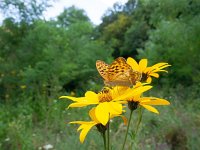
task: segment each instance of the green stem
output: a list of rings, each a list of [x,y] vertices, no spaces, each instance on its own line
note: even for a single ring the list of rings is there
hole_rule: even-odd
[[[106,135],[104,131],[102,134],[104,145],[104,149],[106,150]]]
[[[109,150],[110,146],[110,141],[109,134],[110,122],[110,121],[108,121],[107,128],[107,150]]]
[[[123,145],[122,150],[124,150],[125,145],[128,133],[131,120],[132,116],[133,110],[131,110],[130,114],[127,128],[124,141]]]
[[[135,141],[135,140],[139,127],[140,124],[142,119],[142,108],[140,107],[138,115],[138,119],[136,127],[134,134],[133,140],[131,143],[131,150],[133,146],[133,141]]]
[[[138,131],[139,127],[139,126],[141,122],[142,118],[142,108],[140,107],[139,111],[139,115],[137,124],[135,132],[135,137]]]

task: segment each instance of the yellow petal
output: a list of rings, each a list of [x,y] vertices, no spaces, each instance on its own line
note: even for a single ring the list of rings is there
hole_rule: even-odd
[[[150,102],[152,100],[146,99],[145,100],[143,96],[141,99],[141,97],[137,100],[141,103],[139,104],[146,104],[146,102]]]
[[[92,127],[98,123],[92,123],[94,124],[90,124],[85,126],[84,127],[81,132],[80,135],[80,137],[79,138],[81,143],[83,143],[87,134]]]
[[[142,104],[140,105],[142,106],[148,110],[155,113],[159,114],[158,110],[155,108],[151,106]]]
[[[86,125],[85,124],[81,124],[77,130],[78,131],[84,129],[84,128]]]
[[[82,128],[86,128],[84,127],[95,123],[94,121],[88,121],[90,122],[84,121],[73,121],[69,123],[72,124],[81,124],[77,130],[78,131],[84,129]]]
[[[152,97],[147,98],[149,97],[144,98],[146,97],[140,99],[144,100],[140,102],[142,103],[140,104],[153,105],[170,105],[170,102],[166,100]],[[144,101],[145,99],[149,99],[149,101]]]
[[[143,72],[147,67],[147,59],[141,59],[139,63],[140,71],[141,72]]]
[[[111,90],[112,94],[112,98],[114,99],[119,96],[123,94],[129,87],[123,86],[116,86]]]
[[[108,102],[103,102],[105,103],[101,103],[96,107],[95,111],[95,115],[97,119],[101,124],[106,125],[109,119],[109,111]]]
[[[139,69],[139,65],[138,64],[133,58],[129,57],[128,56],[127,63],[128,64],[132,67],[132,69],[136,71],[141,71]]]
[[[167,64],[169,63],[158,63],[150,67],[147,67],[145,71],[151,72],[154,71],[152,72],[157,72],[157,71],[167,67],[172,66]]]
[[[134,86],[134,88],[139,87],[143,85],[141,82],[137,82]]]
[[[79,98],[68,96],[62,96],[58,98],[66,98],[76,102],[83,103],[95,104],[99,103],[98,96],[97,94],[91,91],[87,91],[85,94],[85,97],[79,97]]]
[[[86,122],[84,121],[73,121],[68,123],[72,124],[82,124]]]
[[[67,96],[63,97],[66,98],[70,99],[74,101],[76,101],[76,103],[73,103],[68,106],[68,108],[71,107],[82,107],[93,104],[98,104],[99,102],[97,94],[91,91],[89,91],[85,93],[85,97],[76,98],[74,97]]]
[[[158,67],[152,66],[151,69],[152,67],[151,72],[168,72],[166,70],[162,70],[162,69],[167,67],[171,65],[165,65],[163,66]]]
[[[99,123],[99,122],[96,117],[95,114],[95,110],[96,108],[95,107],[93,108],[89,111],[89,115],[92,120],[98,123]]]
[[[80,101],[81,99],[81,101],[85,100],[85,97],[79,97],[79,98],[68,96],[62,96],[60,97],[59,98],[59,99],[63,99],[64,98],[69,99],[73,101]]]
[[[160,68],[161,66],[165,68],[165,67],[172,66],[167,63],[158,63],[150,67],[156,68]]]
[[[148,75],[155,77],[155,78],[159,78],[159,74],[157,73],[151,73]]]
[[[163,70],[160,68],[156,68],[152,70],[151,73],[160,72],[164,72],[168,73],[168,71],[167,70]]]
[[[121,104],[114,102],[111,102],[107,103],[107,104],[109,111],[110,115],[114,115],[112,114],[117,115],[122,113],[122,104]]]
[[[99,102],[98,95],[99,94],[95,94],[97,93],[91,91],[87,91],[85,94],[85,96],[90,102],[97,103]]]
[[[165,64],[167,65],[162,65],[164,66],[158,68],[162,69],[170,66],[172,65]]]
[[[89,103],[82,103],[76,102],[78,103],[73,103],[68,106],[68,108],[73,107],[83,107],[88,105],[92,105]]]
[[[97,124],[96,122],[92,121],[88,122],[82,121],[74,121],[69,123],[74,124],[81,124],[79,128],[78,127],[77,131],[82,130],[80,133],[80,137],[79,138],[81,143],[83,143],[87,134],[91,128]]]
[[[155,69],[151,67],[147,67],[143,72],[146,74],[152,71],[153,70]]]
[[[152,86],[143,86],[139,87],[135,88],[137,89],[132,88],[128,89],[123,95],[116,98],[116,100],[126,100],[137,95],[139,95],[148,90],[152,88]]]
[[[166,70],[156,70],[152,72],[164,72],[168,73],[168,71]]]
[[[146,81],[147,83],[151,83],[152,82],[152,78],[150,77],[148,77]]]

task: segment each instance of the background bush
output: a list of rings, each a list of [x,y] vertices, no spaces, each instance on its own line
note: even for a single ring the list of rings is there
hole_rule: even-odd
[[[88,108],[71,110],[64,109],[71,103],[67,100],[58,100],[58,96],[65,95],[81,96],[85,91],[89,90],[100,91],[103,84],[102,80],[98,74],[94,63],[99,59],[109,63],[115,58],[121,56],[126,57],[133,57],[138,60],[142,58],[148,58],[150,65],[159,62],[167,62],[172,65],[169,69],[169,74],[162,74],[159,80],[153,80],[154,90],[148,94],[168,99],[171,103],[171,107],[165,107],[161,112],[160,116],[144,112],[144,117],[137,140],[133,144],[138,145],[138,149],[185,149],[197,150],[200,145],[199,137],[200,115],[199,109],[200,63],[199,47],[200,35],[200,5],[199,0],[179,0],[175,1],[171,0],[166,1],[158,0],[153,0],[149,1],[145,0],[138,1],[130,0],[124,5],[116,4],[111,8],[105,12],[100,25],[94,26],[84,11],[73,6],[65,9],[57,18],[49,21],[44,20],[42,13],[48,6],[51,1],[26,1],[22,0],[16,1],[3,0],[0,4],[0,9],[6,16],[3,22],[0,26],[0,149],[10,150],[15,149],[40,149],[47,144],[52,144],[55,149],[98,149],[103,146],[103,141],[99,141],[100,135],[96,132],[90,132],[84,144],[80,144],[76,130],[76,126],[66,124],[70,121],[77,120],[88,120],[87,114]],[[113,150],[120,145],[121,135],[124,131],[124,126],[121,125],[121,120],[116,120],[110,125],[114,127],[112,133]]]

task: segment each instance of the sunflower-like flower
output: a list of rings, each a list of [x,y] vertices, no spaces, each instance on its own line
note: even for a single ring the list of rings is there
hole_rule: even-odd
[[[91,119],[91,121],[74,121],[69,123],[74,124],[80,124],[79,129],[78,127],[77,131],[83,130],[80,133],[80,134],[79,138],[81,143],[83,143],[87,134],[91,129],[92,127],[96,126],[99,132],[101,133],[105,133],[106,129],[107,131],[107,126],[100,123],[96,117],[95,113],[95,109],[97,108],[93,108],[89,111],[89,115]],[[118,116],[122,117],[122,118],[124,122],[124,124],[127,124],[127,120],[126,117],[120,115],[114,116],[116,115],[111,115],[110,118],[118,117]]]
[[[139,105],[152,112],[159,114],[158,110],[151,105],[170,105],[170,102],[164,99],[153,97],[141,97],[141,95],[136,95],[138,96],[135,96],[128,100],[128,105],[129,109],[133,110],[137,108],[138,106]]]
[[[122,99],[127,101],[128,102],[128,106],[130,110],[136,110],[139,105],[143,107],[152,112],[159,114],[158,110],[152,106],[150,105],[170,105],[170,102],[164,99],[153,97],[142,97],[142,94],[146,91],[150,90],[152,87],[140,82],[138,82],[135,86],[131,88],[127,88],[125,92],[126,94],[120,96],[115,99],[117,100]],[[133,92],[135,93],[132,93]]]
[[[90,105],[95,104],[97,105],[95,111],[95,115],[98,120],[101,124],[106,125],[110,118],[110,116],[113,116],[122,114],[123,110],[123,108],[122,104],[126,103],[126,100],[136,95],[142,94],[145,91],[151,88],[151,86],[142,86],[142,85],[137,88],[133,88],[118,86],[116,86],[112,88],[107,88],[109,87],[104,88],[101,92],[97,93],[90,91],[88,91],[86,92],[84,97],[79,97],[79,98],[68,96],[62,96],[59,98],[66,98],[71,100],[75,102],[71,104],[70,103],[69,107],[81,107]]]
[[[129,57],[127,60],[127,63],[131,66],[133,70],[140,72],[142,74],[142,78],[141,81],[144,82],[150,83],[152,82],[152,78],[151,77],[159,78],[159,76],[158,72],[167,72],[169,71],[163,69],[172,65],[168,65],[170,64],[164,62],[158,63],[150,67],[147,67],[148,60],[146,59],[141,59],[138,64],[133,58]]]

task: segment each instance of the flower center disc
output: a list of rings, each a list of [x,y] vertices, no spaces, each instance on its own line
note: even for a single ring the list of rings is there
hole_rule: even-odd
[[[110,102],[112,99],[111,93],[109,89],[108,88],[104,88],[100,93],[98,93],[99,98],[99,102]]]

